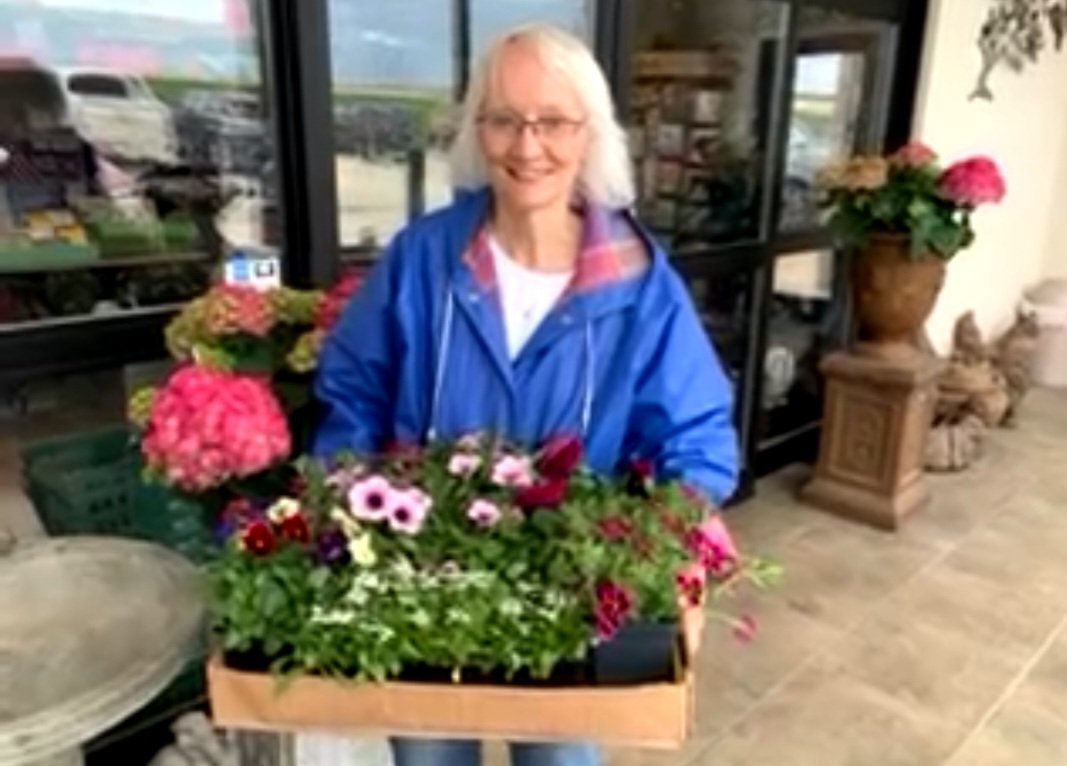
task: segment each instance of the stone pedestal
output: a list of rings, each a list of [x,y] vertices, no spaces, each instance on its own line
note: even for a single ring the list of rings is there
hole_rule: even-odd
[[[924,447],[936,404],[936,382],[943,365],[939,360],[918,353],[910,358],[891,361],[845,352],[830,354],[820,366],[827,382],[820,452],[813,477],[801,491],[801,500],[840,516],[888,530],[896,530],[904,518],[926,504],[929,497],[923,474]]]

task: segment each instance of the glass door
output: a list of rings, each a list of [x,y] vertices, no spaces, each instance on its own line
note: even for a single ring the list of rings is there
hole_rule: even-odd
[[[788,3],[772,0],[645,0],[633,3],[628,25],[629,45],[628,109],[632,153],[639,182],[639,213],[668,249],[676,254],[697,253],[718,246],[754,243],[764,239],[768,149],[775,98],[788,21]]]
[[[784,179],[782,184],[779,231],[792,232],[816,229],[822,224],[815,181],[820,169],[855,152],[880,149],[885,138],[892,71],[895,61],[897,25],[891,21],[858,17],[844,11],[804,4],[797,17],[797,40]]]

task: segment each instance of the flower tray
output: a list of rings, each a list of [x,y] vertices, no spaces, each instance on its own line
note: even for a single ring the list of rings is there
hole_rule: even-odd
[[[298,676],[281,685],[270,673],[230,669],[218,654],[210,659],[207,669],[209,695],[215,724],[226,728],[296,732],[369,732],[424,737],[454,737],[517,741],[592,740],[606,745],[664,749],[680,748],[691,732],[695,701],[693,664],[687,661],[675,680],[653,683],[586,686],[529,686],[494,684],[416,682],[352,683],[315,676]],[[691,658],[697,645],[701,619],[686,620],[684,651]]]

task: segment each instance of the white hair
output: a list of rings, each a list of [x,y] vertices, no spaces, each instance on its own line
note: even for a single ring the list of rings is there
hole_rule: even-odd
[[[545,66],[557,72],[574,87],[584,107],[589,141],[578,179],[578,191],[583,199],[595,204],[615,209],[631,207],[635,198],[633,175],[625,131],[616,119],[614,104],[606,78],[587,46],[574,35],[544,23],[530,23],[511,29],[495,39],[480,58],[472,73],[451,152],[452,181],[460,189],[480,189],[488,183],[487,167],[477,136],[477,118],[487,96],[492,73],[500,54],[507,45],[518,42],[530,45]]]

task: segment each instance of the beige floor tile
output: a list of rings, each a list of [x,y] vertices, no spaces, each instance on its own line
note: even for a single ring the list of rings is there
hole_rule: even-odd
[[[962,740],[964,732],[919,712],[850,676],[827,668],[813,667],[803,672],[787,685],[761,702],[749,716],[701,754],[698,763],[717,766],[935,766]]]
[[[950,762],[951,766],[1061,766],[1067,762],[1067,725],[1039,709],[1023,703],[1012,701],[1007,704],[975,738],[969,741]]]
[[[1041,646],[1067,610],[1067,593],[1052,581],[1036,581],[1026,588],[1015,588],[961,569],[943,561],[928,569],[889,598],[881,609],[901,620],[914,621],[944,630],[962,639],[973,640],[979,638],[985,646],[1027,659]]]
[[[876,604],[902,585],[937,556],[940,549],[921,541],[907,540],[861,526],[833,520],[829,520],[812,526],[791,541],[789,546],[778,555],[785,570],[784,580],[772,595],[798,611],[835,628],[846,628],[855,624]]]
[[[1031,707],[1058,718],[1063,724],[1067,726],[1067,631],[1061,631],[1057,639],[1053,642],[1031,670],[1014,696]]]
[[[695,737],[686,743],[682,748],[672,751],[664,751],[629,749],[610,749],[604,753],[604,759],[606,766],[696,766],[702,762],[698,760],[702,752],[707,748],[709,741],[699,737]]]
[[[967,636],[933,627],[914,614],[882,609],[841,642],[837,652],[824,660],[826,666],[846,673],[898,700],[901,705],[964,729],[973,728],[1018,673],[1026,657],[994,646],[980,634]]]
[[[812,658],[834,644],[843,633],[838,628],[810,617],[770,594],[759,594],[724,604],[734,615],[749,614],[756,620],[757,634],[753,640],[744,643],[735,638],[730,627],[719,623],[710,623],[706,632],[701,663],[698,668],[698,676],[713,694],[718,679],[731,686],[741,686],[754,698],[761,697],[784,680]]]

